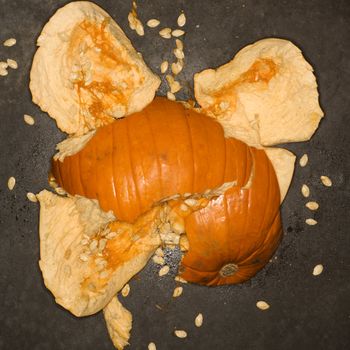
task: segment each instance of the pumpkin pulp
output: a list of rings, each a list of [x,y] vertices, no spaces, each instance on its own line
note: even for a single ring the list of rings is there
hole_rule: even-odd
[[[85,118],[87,113],[92,120],[98,120],[98,127],[110,123],[114,120],[113,116],[121,116],[127,113],[127,106],[131,95],[135,88],[143,83],[144,78],[140,72],[139,68],[116,40],[109,30],[108,23],[108,19],[98,23],[86,19],[75,26],[71,34],[67,56],[69,65],[71,66],[73,78],[71,80],[78,97],[82,122],[86,123],[89,118]],[[115,105],[118,105],[119,110],[112,110]],[[87,125],[88,129],[92,129],[92,125]]]
[[[223,110],[229,110],[232,112],[236,110],[237,96],[233,91],[237,91],[237,89],[247,84],[261,84],[262,88],[266,87],[269,82],[278,72],[278,65],[270,58],[259,58],[249,68],[247,71],[240,75],[237,79],[225,84],[218,90],[212,93],[211,95],[214,99],[214,103],[209,107],[205,108],[206,111],[215,115],[221,114]]]

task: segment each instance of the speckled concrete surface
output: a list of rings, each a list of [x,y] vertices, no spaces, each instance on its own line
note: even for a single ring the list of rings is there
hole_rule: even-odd
[[[273,36],[290,39],[298,45],[315,68],[321,95],[321,103],[326,116],[312,142],[287,146],[298,155],[309,153],[309,165],[305,168],[297,168],[291,189],[282,208],[285,236],[275,260],[253,279],[242,285],[212,289],[185,284],[183,295],[175,300],[171,299],[177,254],[167,256],[173,267],[170,276],[158,278],[155,266],[151,264],[131,282],[131,294],[123,301],[135,316],[130,349],[146,349],[149,342],[154,341],[159,349],[258,349],[350,349],[350,288],[349,156],[349,111],[350,59],[349,55],[350,5],[349,1],[261,1],[253,0],[191,1],[159,0],[154,1],[139,1],[140,17],[144,21],[157,16],[165,25],[174,26],[179,10],[185,10],[188,20],[185,42],[186,66],[180,77],[186,88],[179,96],[184,98],[192,95],[192,79],[195,72],[225,63],[242,47],[261,38]],[[57,142],[63,138],[51,120],[32,103],[28,87],[29,70],[35,49],[35,40],[46,21],[65,1],[0,0],[0,42],[12,36],[17,38],[18,44],[11,48],[0,47],[0,59],[13,58],[19,62],[19,69],[0,79],[0,323],[0,349],[20,350],[74,350],[113,349],[101,314],[81,319],[75,318],[56,304],[50,292],[45,289],[38,266],[39,249],[38,230],[38,205],[28,202],[25,196],[27,191],[38,191],[45,187],[50,158]],[[153,70],[157,71],[162,60],[170,56],[171,43],[158,37],[155,30],[147,29],[145,38],[140,38],[128,28],[127,19],[130,3],[122,0],[98,1],[122,27]],[[320,208],[314,215],[320,224],[308,228],[303,222],[309,214],[299,190],[305,181],[311,186],[312,198],[320,202]],[[318,179],[321,174],[329,175],[335,185],[331,188],[323,188]],[[171,334],[175,327],[188,330],[188,339],[177,339]],[[204,326],[197,330],[192,322],[199,311],[204,315]],[[262,312],[254,306],[260,298],[272,305],[268,311]],[[23,122],[23,113],[34,115],[37,124],[31,127]],[[7,190],[8,176],[16,176],[17,184],[13,192]],[[324,263],[324,273],[317,277],[312,276],[313,266]],[[165,86],[158,93],[164,94]]]

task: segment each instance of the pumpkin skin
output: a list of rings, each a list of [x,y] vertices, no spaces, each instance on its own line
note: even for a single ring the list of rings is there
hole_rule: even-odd
[[[218,285],[239,283],[247,280],[256,274],[269,260],[277,248],[282,236],[281,222],[279,208],[280,195],[278,186],[273,185],[277,182],[274,170],[264,151],[251,148],[254,161],[254,176],[250,188],[232,187],[222,195],[210,201],[207,207],[193,213],[185,219],[185,228],[189,242],[190,249],[183,259],[181,269],[181,277],[190,282],[207,285]]]
[[[263,150],[258,150],[232,138],[225,138],[221,125],[214,120],[189,109],[185,109],[181,104],[162,98],[157,98],[142,111],[116,121],[99,129],[82,150],[76,154],[65,158],[63,162],[53,161],[52,173],[56,180],[68,193],[98,199],[101,207],[105,211],[112,210],[120,221],[134,222],[139,215],[147,211],[160,200],[176,194],[197,193],[220,186],[225,182],[236,181],[236,186],[229,189],[222,195],[209,201],[207,207],[194,212],[185,218],[185,229],[190,245],[189,251],[185,254],[180,269],[181,276],[190,282],[208,285],[214,285],[238,283],[250,278],[267,263],[277,247],[281,237],[281,225],[279,211],[280,196],[279,188],[273,167]]]
[[[81,195],[93,199],[98,199],[102,209],[106,211],[112,210],[119,220],[134,222],[139,215],[146,212],[157,202],[174,194],[199,193],[221,186],[224,182],[237,181],[238,186],[246,183],[250,175],[252,163],[249,147],[242,142],[232,138],[225,138],[221,125],[215,120],[185,108],[179,103],[172,102],[164,98],[157,98],[142,111],[116,121],[97,130],[94,136],[81,151],[74,155],[65,158],[63,162],[53,161],[52,172],[57,181],[68,193]]]

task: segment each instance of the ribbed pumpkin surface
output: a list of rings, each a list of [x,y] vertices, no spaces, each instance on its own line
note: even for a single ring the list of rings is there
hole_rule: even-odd
[[[247,182],[251,169],[251,155],[247,145],[237,140],[224,138],[223,130],[220,124],[214,120],[198,113],[184,108],[181,104],[172,102],[163,98],[157,98],[142,111],[116,121],[99,129],[83,150],[61,162],[53,162],[53,174],[60,185],[70,194],[77,194],[92,198],[97,198],[104,210],[112,210],[120,220],[132,222],[142,213],[147,211],[155,202],[178,193],[198,193],[220,186],[225,182],[237,180],[239,186]]]
[[[190,215],[185,221],[185,227],[191,250],[182,259],[181,276],[191,282],[208,285],[217,285],[243,282],[256,274],[269,260],[279,244],[282,232],[279,208],[280,195],[274,170],[264,151],[251,148],[254,164],[254,176],[251,186],[245,189],[237,186],[229,189],[223,195],[211,200],[208,206]]]

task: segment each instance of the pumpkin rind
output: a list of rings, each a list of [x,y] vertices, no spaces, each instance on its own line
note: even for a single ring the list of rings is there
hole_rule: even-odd
[[[249,147],[242,142],[234,139],[225,139],[221,125],[214,120],[191,110],[185,109],[181,104],[172,102],[162,98],[157,98],[141,112],[131,115],[99,129],[83,149],[76,154],[65,158],[63,162],[53,161],[53,174],[59,184],[70,194],[76,194],[99,200],[102,209],[106,211],[112,210],[119,219],[130,222],[134,221],[140,214],[146,212],[158,201],[178,193],[202,193],[206,190],[221,186],[224,182],[235,181],[240,185],[244,184],[250,175],[251,159]]]
[[[185,228],[190,248],[182,261],[181,272],[180,276],[190,282],[208,285],[217,285],[243,282],[257,273],[268,261],[276,249],[281,238],[281,225],[279,209],[280,196],[276,178],[273,168],[264,151],[251,148],[254,159],[254,175],[251,187],[245,189],[238,186],[229,189],[223,195],[211,200],[206,207],[193,213],[185,219]],[[219,271],[227,264],[237,264],[237,271],[229,276],[223,276]]]

